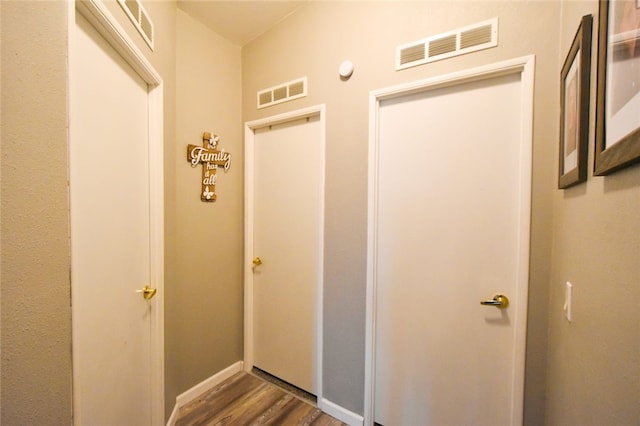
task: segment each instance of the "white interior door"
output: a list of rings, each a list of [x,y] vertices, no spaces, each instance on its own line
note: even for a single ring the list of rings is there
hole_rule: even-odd
[[[70,183],[72,286],[74,401],[74,423],[79,424],[108,425],[150,425],[152,420],[152,367],[155,354],[151,352],[153,298],[148,301],[137,291],[150,284],[149,96],[147,84],[104,39],[84,17],[76,12],[76,24],[71,34],[70,93]]]
[[[252,268],[253,300],[253,365],[310,393],[317,394],[318,356],[318,304],[322,278],[324,153],[323,123],[318,112],[288,121],[257,128],[253,131],[253,230],[253,253],[248,262],[258,256],[262,263]]]
[[[375,230],[376,248],[373,253],[375,290],[375,318],[374,421],[383,425],[515,425],[519,416],[523,369],[526,298],[529,219],[530,141],[523,130],[532,117],[525,117],[525,100],[521,72],[515,72],[381,100],[378,108],[375,208]],[[507,295],[511,303],[505,308],[481,305],[479,301],[490,300],[497,294]]]

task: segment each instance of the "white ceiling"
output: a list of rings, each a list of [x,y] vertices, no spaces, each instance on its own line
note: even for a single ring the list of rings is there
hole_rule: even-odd
[[[185,12],[208,27],[218,34],[237,45],[243,46],[252,40],[270,29],[280,21],[291,14],[299,7],[305,4],[306,0],[301,1],[255,0],[178,0],[178,7]]]

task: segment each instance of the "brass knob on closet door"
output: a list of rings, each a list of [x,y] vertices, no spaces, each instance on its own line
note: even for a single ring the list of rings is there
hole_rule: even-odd
[[[498,294],[494,296],[492,300],[488,300],[482,301],[479,303],[482,305],[490,306],[494,306],[503,309],[508,307],[509,303],[509,299],[504,295]]]
[[[135,291],[138,293],[142,293],[144,298],[144,299],[149,300],[153,298],[156,294],[157,293],[157,289],[156,288],[152,288],[148,285],[146,285],[140,290]]]
[[[258,266],[262,264],[263,263],[260,257],[255,257],[257,258],[254,258],[252,262],[254,266]]]

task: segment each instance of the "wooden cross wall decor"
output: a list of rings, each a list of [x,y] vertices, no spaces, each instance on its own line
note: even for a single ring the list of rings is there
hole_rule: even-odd
[[[223,167],[226,173],[230,166],[231,157],[230,153],[224,151],[224,149],[218,150],[217,145],[219,141],[219,137],[208,132],[203,132],[203,146],[189,144],[187,148],[187,160],[191,163],[191,167],[194,168],[200,164],[202,165],[202,181],[201,200],[204,202],[212,202],[216,200],[215,186],[217,178],[217,172],[218,166]]]

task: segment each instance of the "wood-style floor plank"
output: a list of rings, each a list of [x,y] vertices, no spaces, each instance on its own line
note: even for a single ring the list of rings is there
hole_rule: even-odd
[[[341,426],[343,423],[324,413],[309,403],[285,391],[250,374],[241,372],[228,379],[180,409],[176,426],[197,426],[224,425],[243,426],[247,425],[256,426],[270,425],[313,426]]]

